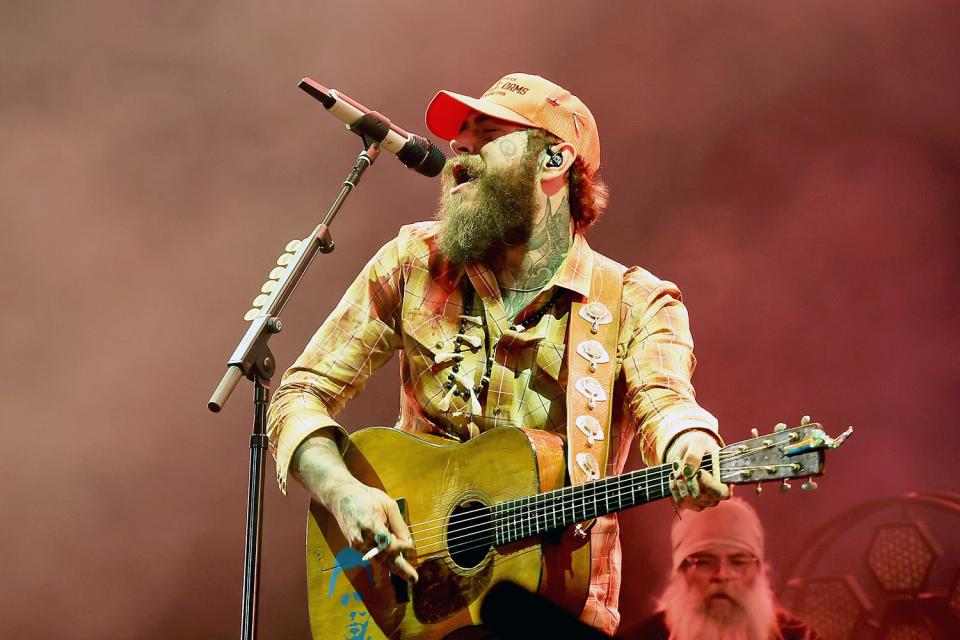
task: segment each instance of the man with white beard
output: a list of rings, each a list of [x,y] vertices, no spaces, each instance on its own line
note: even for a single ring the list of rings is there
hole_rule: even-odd
[[[741,498],[732,498],[711,509],[694,513],[685,512],[682,520],[675,521],[671,533],[673,570],[668,584],[658,603],[658,612],[628,637],[646,640],[813,640],[818,638],[812,630],[778,605],[771,589],[764,559],[764,531],[754,509]]]

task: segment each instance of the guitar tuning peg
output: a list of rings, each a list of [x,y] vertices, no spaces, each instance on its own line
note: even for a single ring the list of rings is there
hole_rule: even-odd
[[[244,321],[251,321],[257,317],[262,313],[262,309],[258,307],[248,310],[244,316]]]
[[[252,305],[253,307],[262,308],[266,304],[269,299],[269,294],[261,293],[253,300]]]
[[[755,438],[759,437],[759,432],[758,428],[755,427],[750,430],[752,436]]]
[[[273,280],[268,280],[261,286],[261,291],[266,294],[268,294],[272,292],[276,289],[278,285],[277,281]]]
[[[277,260],[277,264],[281,266],[285,266],[289,264],[293,257],[293,254],[287,253],[283,253],[285,254],[281,254]]]
[[[284,250],[292,253],[297,251],[302,244],[302,240],[296,239],[289,241]]]
[[[800,423],[802,427],[803,426],[812,423],[811,416],[807,415],[802,416]]]
[[[760,496],[763,490],[762,483],[758,482],[755,491],[756,496]]]
[[[805,491],[811,491],[817,489],[818,485],[812,478],[808,478],[802,485],[802,489]]]
[[[269,278],[273,280],[279,280],[286,271],[285,267],[277,266],[269,273]]]
[[[785,493],[789,491],[792,487],[792,486],[785,477],[782,481],[780,488],[781,493]]]
[[[782,422],[778,423],[774,426],[774,432],[781,432],[785,430],[786,430],[787,426],[785,423]]]

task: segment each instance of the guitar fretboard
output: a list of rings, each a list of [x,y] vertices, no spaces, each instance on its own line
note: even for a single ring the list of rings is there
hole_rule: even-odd
[[[501,545],[570,526],[574,524],[664,498],[670,495],[669,485],[671,466],[664,464],[598,480],[496,504],[493,508],[493,523],[495,530],[495,545]],[[702,467],[705,472],[711,472],[712,464],[706,459]]]

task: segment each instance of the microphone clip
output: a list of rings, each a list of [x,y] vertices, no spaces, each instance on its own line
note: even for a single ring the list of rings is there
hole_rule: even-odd
[[[361,137],[365,148],[369,148],[373,144],[379,144],[385,139],[391,127],[391,121],[377,112],[372,111],[362,116],[352,124],[345,126],[347,129]]]

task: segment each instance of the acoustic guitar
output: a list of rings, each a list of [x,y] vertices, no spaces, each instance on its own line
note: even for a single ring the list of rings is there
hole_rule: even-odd
[[[310,505],[306,546],[309,611],[313,638],[435,640],[480,623],[479,610],[485,594],[498,581],[507,579],[543,596],[578,616],[589,592],[590,538],[582,524],[599,517],[670,496],[671,465],[663,464],[567,487],[563,440],[554,433],[499,427],[461,444],[433,436],[415,435],[384,427],[372,427],[353,433],[344,459],[348,468],[362,483],[379,488],[397,500],[410,529],[415,548],[406,558],[418,569],[419,581],[413,586],[388,572],[381,564],[366,562],[345,541],[334,518],[318,502]],[[702,470],[731,485],[779,481],[786,491],[790,479],[805,478],[804,489],[816,488],[812,478],[823,474],[826,449],[838,447],[852,432],[852,427],[834,440],[817,424],[806,419],[795,429],[778,424],[773,433],[726,446],[703,461]]]

